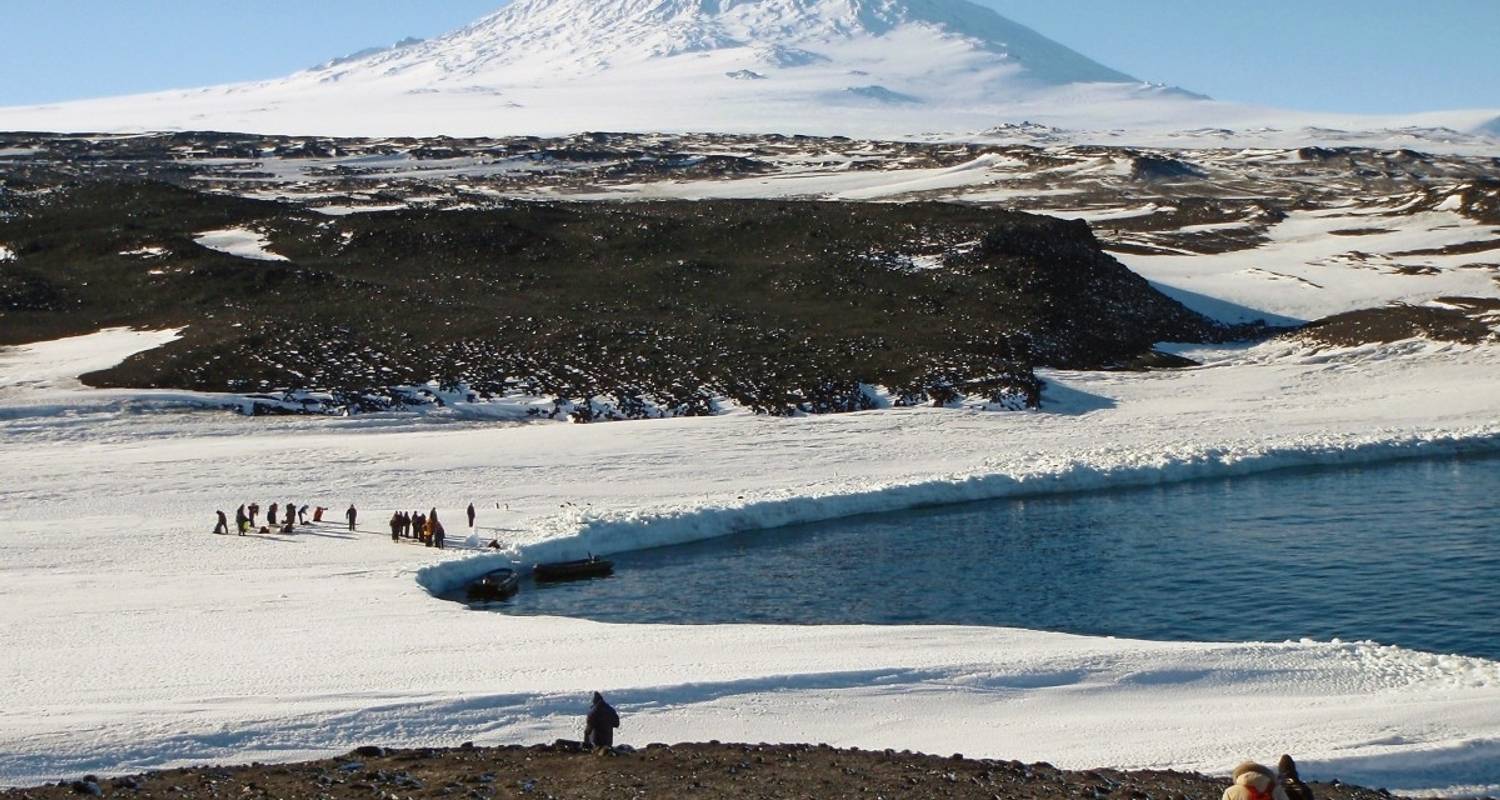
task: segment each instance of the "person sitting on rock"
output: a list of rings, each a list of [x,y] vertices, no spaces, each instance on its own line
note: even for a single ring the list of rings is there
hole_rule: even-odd
[[[1269,768],[1255,762],[1244,762],[1237,766],[1233,773],[1233,784],[1224,791],[1221,800],[1289,800],[1286,794],[1277,783],[1276,776]]]
[[[1310,787],[1300,779],[1295,762],[1290,755],[1283,754],[1277,764],[1278,782],[1289,800],[1315,800]]]
[[[613,748],[613,731],[620,726],[619,716],[614,708],[606,702],[601,693],[595,691],[586,720],[584,744],[587,749]]]

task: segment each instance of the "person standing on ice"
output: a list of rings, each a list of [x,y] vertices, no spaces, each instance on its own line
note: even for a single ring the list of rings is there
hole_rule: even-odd
[[[394,512],[389,522],[389,526],[391,534],[391,538],[393,542],[399,542],[401,530],[401,517],[400,512]]]
[[[1312,791],[1300,778],[1295,762],[1289,754],[1283,754],[1278,761],[1277,771],[1280,787],[1290,800],[1315,800]]]
[[[307,525],[307,515],[309,508],[305,503],[304,505],[300,506],[297,512],[298,519],[298,523],[302,525]]]
[[[297,506],[293,502],[288,502],[283,506],[284,514],[283,522],[289,525],[293,525],[297,524],[296,511]]]
[[[347,510],[345,515],[348,522],[348,530],[352,532],[356,530],[357,514],[357,510],[352,503]]]
[[[467,506],[467,513],[468,525],[471,531],[475,528],[476,510],[472,502]]]
[[[270,506],[268,511],[267,518],[268,525],[274,528],[278,523],[278,517],[279,505],[273,502]]]
[[[260,509],[258,503],[252,502],[248,508],[248,520],[251,528],[253,528],[257,526],[256,516],[258,516]]]
[[[228,535],[228,522],[226,514],[221,510],[217,510],[217,523],[213,533],[217,534]]]
[[[249,518],[244,504],[241,504],[236,512],[236,529],[239,535],[244,536],[250,525]]]
[[[615,709],[606,702],[601,693],[596,691],[593,695],[591,706],[586,718],[584,746],[591,749],[604,748],[613,748],[613,731],[620,726],[619,717]]]

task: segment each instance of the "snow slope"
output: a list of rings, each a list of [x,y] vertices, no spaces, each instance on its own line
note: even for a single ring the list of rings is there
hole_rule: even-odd
[[[0,436],[27,457],[0,460],[0,629],[8,651],[0,687],[0,783],[193,762],[291,758],[372,743],[528,742],[575,734],[587,691],[605,689],[625,712],[624,740],[802,740],[1051,761],[1064,766],[1176,766],[1222,773],[1243,757],[1295,752],[1309,774],[1411,791],[1500,791],[1500,664],[1359,643],[1152,643],[1005,629],[926,627],[617,626],[472,612],[433,598],[427,590],[487,565],[457,561],[467,554],[394,545],[377,531],[392,508],[479,506],[482,530],[534,556],[588,548],[613,551],[767,525],[919,503],[1244,473],[1273,467],[1500,449],[1500,350],[1409,343],[1318,354],[1276,346],[1195,352],[1207,366],[1173,373],[1055,373],[1051,412],[1002,414],[916,409],[794,419],[735,416],[593,426],[550,424],[496,427],[394,417],[247,419],[225,414],[141,413],[61,384],[53,354],[86,349],[90,366],[141,348],[141,334],[112,332],[3,354],[0,387],[49,384],[50,408],[34,411],[11,393],[0,399]],[[213,511],[253,498],[361,508],[363,534],[327,526],[293,537],[209,537]]]
[[[286,258],[268,250],[269,242],[264,234],[243,228],[228,229],[203,232],[193,238],[196,243],[206,248],[243,258],[265,261],[286,261]]]
[[[1133,139],[1192,129],[1278,129],[1299,131],[1309,126],[1361,130],[1419,125],[1470,130],[1494,116],[1496,110],[1385,118],[1294,113],[1217,103],[1181,90],[1141,83],[966,0],[520,0],[462,30],[434,39],[341,59],[277,80],[23,108],[0,109],[0,129],[93,131],[212,130],[334,135],[551,135],[586,130],[779,132],[893,137],[935,132],[972,134],[1005,123],[1036,122],[1079,130],[1081,139]]]
[[[1142,255],[1118,252],[1112,254],[1167,294],[1192,309],[1227,322],[1244,322],[1262,318],[1274,324],[1295,324],[1358,309],[1377,307],[1395,302],[1421,303],[1442,296],[1500,297],[1500,282],[1490,260],[1500,254],[1500,238],[1493,239],[1494,248],[1477,252],[1424,253],[1491,239],[1500,231],[1447,210],[1392,215],[1385,208],[1352,206],[1340,209],[1292,212],[1269,230],[1269,241],[1261,246],[1219,254]],[[1336,231],[1353,229],[1368,225],[1368,233],[1355,237],[1335,235]]]

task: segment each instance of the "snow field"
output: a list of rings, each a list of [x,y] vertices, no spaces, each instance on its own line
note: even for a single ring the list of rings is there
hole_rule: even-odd
[[[1500,274],[1492,266],[1500,257],[1500,231],[1448,210],[1386,216],[1392,209],[1351,207],[1345,210],[1311,212],[1295,211],[1269,231],[1270,242],[1259,247],[1220,254],[1148,255],[1114,253],[1115,257],[1170,296],[1196,311],[1234,323],[1262,318],[1272,323],[1309,321],[1342,312],[1400,302],[1422,303],[1441,296],[1500,297]],[[1485,251],[1447,255],[1402,255],[1412,251],[1431,250],[1493,239],[1496,247]],[[1399,267],[1427,268],[1432,274],[1401,274]],[[1334,231],[1362,229],[1378,231],[1361,235],[1334,235]]]
[[[288,261],[285,257],[269,251],[269,241],[264,234],[243,228],[232,228],[221,230],[204,232],[197,235],[194,240],[199,245],[212,250],[247,259],[267,261]]]
[[[94,393],[86,391],[77,376],[112,367],[131,355],[153,349],[179,338],[181,330],[139,331],[124,329],[109,329],[96,334],[14,347],[0,348],[0,409],[12,402],[31,404],[51,398],[76,401],[79,395],[98,397]]]
[[[1295,752],[1309,774],[1412,791],[1500,789],[1500,665],[1361,643],[1153,643],[1006,629],[931,627],[621,626],[470,611],[429,594],[497,560],[391,543],[381,530],[392,509],[438,508],[460,540],[462,507],[475,501],[482,538],[498,537],[529,559],[588,548],[608,552],[842,514],[1021,492],[1052,492],[1395,456],[1495,449],[1500,437],[1500,350],[1415,344],[1314,354],[1274,345],[1233,349],[1181,348],[1208,366],[1163,374],[1051,373],[1050,411],[1003,414],[917,408],[787,420],[737,416],[581,426],[549,423],[496,427],[410,417],[250,420],[226,414],[144,412],[69,386],[50,362],[57,351],[88,350],[90,365],[140,349],[143,335],[117,331],[0,355],[0,386],[51,386],[45,414],[5,396],[0,435],[27,455],[0,462],[0,545],[5,551],[0,623],[9,656],[0,689],[0,782],[24,784],[91,771],[108,773],[185,763],[286,759],[337,752],[365,743],[531,742],[576,735],[588,691],[605,690],[626,714],[623,740],[798,740],[1047,761],[1066,766],[1172,766],[1221,773],[1241,759]],[[211,537],[213,511],[253,499],[361,509],[361,534],[330,524],[290,537]]]

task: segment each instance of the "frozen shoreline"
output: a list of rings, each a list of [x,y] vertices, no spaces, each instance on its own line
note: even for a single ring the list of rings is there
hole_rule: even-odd
[[[464,554],[393,545],[379,530],[392,509],[439,507],[451,523],[470,500],[480,508],[480,538],[498,537],[532,558],[578,546],[623,549],[741,529],[935,502],[1252,472],[1282,466],[1494,449],[1500,438],[1500,348],[1409,344],[1314,354],[1274,347],[1195,351],[1206,367],[1159,373],[1053,373],[1050,411],[1009,413],[906,409],[793,419],[734,416],[583,426],[551,423],[494,427],[411,420],[247,419],[229,414],[131,413],[122,394],[75,390],[44,359],[0,358],[0,382],[9,388],[0,408],[18,408],[42,396],[68,413],[0,416],[0,434],[27,454],[0,465],[0,544],[6,548],[0,618],[13,660],[0,693],[0,784],[26,784],[89,772],[116,773],[186,763],[292,760],[371,744],[527,743],[576,734],[577,705],[595,688],[611,693],[631,721],[625,742],[692,740],[807,741],[1049,761],[1063,766],[1174,767],[1220,773],[1241,759],[1294,751],[1307,774],[1414,792],[1496,792],[1500,780],[1500,663],[1358,643],[1164,643],[994,628],[843,626],[814,627],[617,625],[477,613],[432,598],[426,588],[469,568]],[[325,525],[290,538],[209,537],[213,509],[253,499],[360,505],[361,534]]]
[[[543,520],[540,525],[553,532],[553,538],[459,561],[444,561],[418,570],[417,583],[435,596],[452,592],[498,566],[568,560],[691,543],[736,534],[866,515],[975,502],[1116,490],[1254,475],[1287,470],[1333,468],[1403,461],[1500,453],[1500,432],[1481,429],[1472,433],[1351,444],[1327,443],[1306,447],[1261,451],[1222,450],[1181,455],[1155,463],[1099,467],[1078,462],[1056,471],[1026,475],[1000,473],[963,475],[847,493],[792,496],[655,512],[572,511]]]

